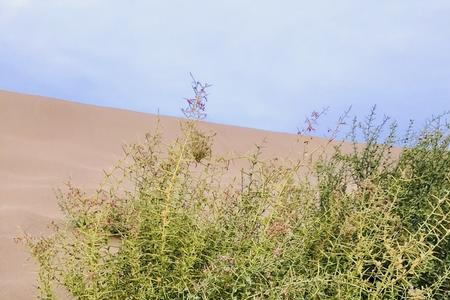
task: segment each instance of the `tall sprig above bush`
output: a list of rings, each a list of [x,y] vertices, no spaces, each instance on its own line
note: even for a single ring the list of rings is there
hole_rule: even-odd
[[[206,116],[206,104],[208,100],[208,96],[207,89],[212,86],[207,83],[202,83],[196,80],[191,72],[190,74],[192,81],[191,87],[194,93],[194,97],[189,98],[185,98],[187,107],[181,109],[186,118],[191,119],[199,120],[203,120]]]

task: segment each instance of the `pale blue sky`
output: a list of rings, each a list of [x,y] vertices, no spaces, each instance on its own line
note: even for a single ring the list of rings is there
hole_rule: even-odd
[[[0,89],[10,90],[74,100],[81,102],[148,112],[179,116],[184,97],[191,95],[189,71],[199,79],[212,83],[207,120],[215,122],[294,133],[309,112],[330,106],[330,112],[325,125],[329,127],[338,114],[351,104],[355,114],[364,115],[374,103],[378,105],[379,112],[391,115],[403,123],[412,118],[422,121],[431,114],[450,109],[450,1],[446,0],[308,1],[265,1],[259,0],[193,1],[37,0],[0,0]]]

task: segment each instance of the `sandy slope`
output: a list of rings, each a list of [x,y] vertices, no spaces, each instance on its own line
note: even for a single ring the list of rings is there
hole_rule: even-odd
[[[77,184],[87,189],[94,188],[101,179],[103,169],[108,168],[121,156],[121,144],[137,141],[155,126],[156,117],[152,115],[108,108],[103,108],[47,98],[0,91],[0,299],[35,299],[34,283],[36,271],[32,261],[23,247],[14,243],[13,239],[24,231],[34,234],[45,233],[48,222],[61,218],[52,189],[59,187],[70,178]],[[201,126],[217,133],[215,147],[215,152],[241,154],[253,150],[255,144],[260,144],[265,139],[264,150],[267,156],[293,157],[302,151],[303,141],[298,142],[298,136],[292,135],[206,123]],[[161,123],[166,139],[173,139],[178,133],[179,119],[168,117],[161,117]],[[324,144],[324,140],[314,139],[309,143],[311,147]]]

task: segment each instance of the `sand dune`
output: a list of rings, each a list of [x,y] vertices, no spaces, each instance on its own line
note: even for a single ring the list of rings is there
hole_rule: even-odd
[[[102,176],[102,170],[112,166],[121,155],[122,144],[138,141],[149,131],[155,127],[157,117],[153,115],[116,109],[98,107],[36,96],[0,91],[0,299],[34,299],[36,267],[23,247],[14,243],[13,238],[25,231],[35,235],[47,232],[46,225],[52,220],[59,220],[61,216],[52,189],[62,186],[70,177],[77,184],[88,190],[96,187]],[[294,157],[301,152],[304,143],[295,135],[279,133],[207,123],[202,123],[203,128],[217,133],[214,151],[221,153],[231,153],[242,154],[253,150],[255,144],[261,144],[264,140],[264,152],[266,156]],[[165,116],[160,119],[165,139],[169,140],[175,138],[179,132],[179,119]],[[309,144],[323,145],[326,141],[314,138]]]

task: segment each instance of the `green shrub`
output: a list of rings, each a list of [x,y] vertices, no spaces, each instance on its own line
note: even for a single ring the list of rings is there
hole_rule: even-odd
[[[23,237],[40,266],[39,283],[41,299],[56,299],[55,288],[63,288],[77,299],[363,299],[448,299],[450,295],[450,179],[449,126],[436,118],[420,133],[408,136],[408,143],[401,152],[395,148],[395,124],[391,125],[385,138],[381,141],[388,119],[377,125],[373,112],[366,122],[353,121],[353,151],[335,143],[333,155],[317,159],[312,172],[307,176],[309,166],[300,161],[284,166],[274,162],[260,159],[260,149],[248,157],[246,166],[233,181],[227,159],[214,157],[211,152],[212,138],[198,129],[195,120],[188,120],[183,127],[183,135],[168,147],[163,146],[159,133],[148,134],[143,143],[124,147],[125,158],[106,176],[105,181],[93,196],[87,195],[71,185],[59,195],[61,206],[67,218],[66,225],[55,226],[54,236],[38,238],[27,236]],[[366,143],[359,144],[357,136],[362,133]]]

